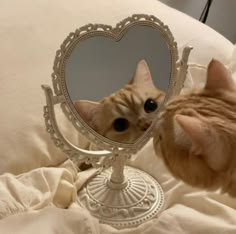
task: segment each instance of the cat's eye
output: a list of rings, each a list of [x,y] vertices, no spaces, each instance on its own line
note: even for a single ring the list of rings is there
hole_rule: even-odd
[[[127,119],[123,118],[117,118],[113,123],[113,128],[118,132],[122,132],[126,130],[127,128],[128,130],[129,125],[129,121]]]
[[[148,98],[144,104],[144,109],[146,113],[150,113],[156,110],[158,106],[157,102],[154,100],[150,98]]]

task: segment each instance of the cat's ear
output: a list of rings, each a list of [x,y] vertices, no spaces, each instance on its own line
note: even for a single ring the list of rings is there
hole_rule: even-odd
[[[75,102],[74,101],[74,105],[79,114],[84,121],[91,127],[95,130],[97,130],[96,119],[96,115],[100,112],[102,111],[102,106],[101,104],[97,102],[93,102],[84,100],[80,100]]]
[[[216,171],[220,171],[224,169],[227,165],[229,158],[229,154],[225,153],[225,149],[224,144],[213,129],[208,125],[207,125],[196,117],[180,115],[178,113],[175,117],[176,122],[180,125],[184,133],[184,137],[190,140],[191,145],[190,150],[191,154],[196,156],[201,155],[210,168]]]
[[[233,90],[235,89],[235,85],[230,73],[221,62],[217,61],[219,60],[211,59],[213,60],[209,63],[207,71],[207,79],[205,87],[206,90],[216,90],[218,89]]]
[[[132,80],[131,81],[132,84],[143,85],[145,84],[149,84],[153,85],[152,77],[147,63],[145,60],[140,60],[142,61],[139,61],[136,67],[135,73]]]
[[[190,140],[191,144],[191,149],[190,147],[191,153],[192,153],[196,155],[201,155],[202,153],[207,151],[207,147],[209,147],[209,144],[211,140],[210,132],[208,126],[196,117],[189,116],[177,114],[175,116],[175,121],[178,123],[185,134],[185,138],[186,137]]]

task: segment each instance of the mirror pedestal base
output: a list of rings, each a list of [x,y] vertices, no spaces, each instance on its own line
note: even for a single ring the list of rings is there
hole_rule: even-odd
[[[125,181],[123,184],[126,186],[111,186],[110,181],[110,177],[112,172],[111,168],[103,170],[100,174],[94,177],[79,191],[77,200],[80,206],[86,209],[102,223],[108,224],[118,229],[133,227],[137,226],[156,216],[160,210],[164,202],[164,194],[160,185],[155,179],[146,173],[138,169],[132,168],[134,167],[125,166],[124,171]]]

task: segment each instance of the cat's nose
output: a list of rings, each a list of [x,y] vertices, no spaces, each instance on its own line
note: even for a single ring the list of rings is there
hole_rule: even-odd
[[[141,118],[138,122],[138,127],[141,131],[145,131],[150,127],[151,123],[150,121],[146,121],[142,119]]]

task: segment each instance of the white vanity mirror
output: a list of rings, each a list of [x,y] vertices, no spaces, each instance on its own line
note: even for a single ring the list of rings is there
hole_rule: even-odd
[[[178,61],[177,45],[168,27],[154,16],[144,15],[134,15],[121,21],[114,27],[109,25],[93,24],[86,25],[69,34],[66,38],[57,52],[54,64],[52,78],[54,93],[51,88],[45,85],[42,86],[45,92],[47,104],[44,108],[44,116],[47,129],[56,145],[62,149],[72,161],[79,165],[83,163],[91,164],[94,168],[103,168],[98,175],[89,180],[82,190],[78,192],[78,201],[80,205],[88,210],[103,223],[110,224],[117,228],[136,226],[156,216],[163,204],[164,195],[160,185],[154,178],[142,171],[125,165],[126,160],[143,147],[151,137],[153,128],[160,112],[167,100],[179,93],[185,79],[187,68],[187,60],[192,47],[186,47],[183,52],[182,58]],[[72,144],[62,133],[56,120],[54,108],[58,103],[71,123],[78,131],[78,144]]]

